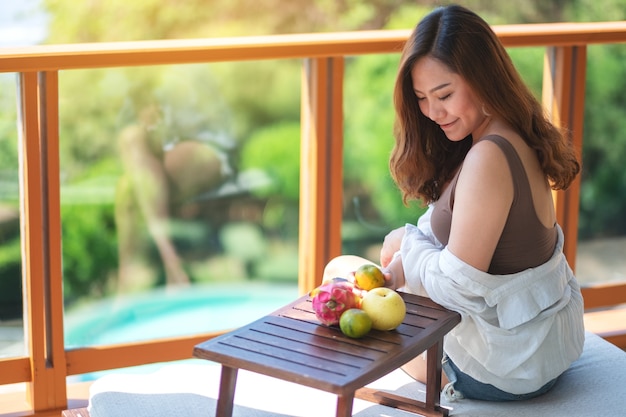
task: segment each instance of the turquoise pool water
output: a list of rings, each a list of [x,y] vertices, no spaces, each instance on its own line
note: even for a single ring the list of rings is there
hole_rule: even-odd
[[[65,330],[65,345],[69,348],[131,342],[155,338],[172,337],[235,328],[248,323],[275,310],[298,297],[297,285],[259,284],[251,284],[241,285],[195,285],[183,288],[166,288],[129,296],[119,296],[89,303],[66,311]]]
[[[299,297],[297,285],[259,284],[252,283],[243,285],[196,285],[185,288],[161,289],[130,296],[121,296],[97,301],[67,310],[65,316],[65,341],[67,349],[119,343],[125,343],[156,338],[173,337],[234,328],[244,325],[275,310]],[[164,365],[157,363],[128,368],[97,372],[69,377],[69,381],[90,381],[111,373],[142,373],[153,372]],[[191,359],[179,362],[196,362],[201,360]]]

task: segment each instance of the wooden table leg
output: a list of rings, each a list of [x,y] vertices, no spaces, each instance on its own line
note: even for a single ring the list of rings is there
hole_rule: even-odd
[[[233,412],[233,406],[235,389],[238,371],[238,368],[234,368],[222,365],[221,374],[219,393],[216,410],[216,416],[225,417],[231,417]]]
[[[427,377],[425,402],[418,401],[387,392],[366,387],[361,388],[357,390],[355,395],[357,398],[411,412],[428,417],[443,416],[445,417],[449,415],[448,409],[440,407],[441,377],[442,367],[441,363],[443,354],[443,340],[440,340],[427,350]]]
[[[439,409],[440,403],[441,381],[442,364],[441,364],[443,353],[443,340],[440,340],[427,350],[427,377],[425,403],[428,407],[436,410]]]
[[[339,395],[337,399],[336,417],[352,417],[352,412],[354,397],[354,392],[346,395]]]

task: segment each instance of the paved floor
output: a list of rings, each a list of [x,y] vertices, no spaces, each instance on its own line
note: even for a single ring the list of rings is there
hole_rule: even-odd
[[[596,284],[605,282],[626,281],[626,237],[602,239],[587,242],[579,242],[578,247],[576,265],[576,274],[578,279],[582,286]]]
[[[0,358],[19,356],[26,354],[24,347],[23,328],[21,321],[16,320],[9,322],[0,322]]]

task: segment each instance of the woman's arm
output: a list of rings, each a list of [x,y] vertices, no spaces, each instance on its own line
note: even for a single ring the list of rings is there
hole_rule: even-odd
[[[491,262],[494,252],[505,225],[513,199],[513,184],[509,166],[505,156],[497,144],[489,141],[482,141],[474,145],[466,157],[461,170],[455,192],[455,198],[448,247],[450,252],[466,263],[482,271],[487,271]]]
[[[386,235],[383,242],[380,254],[380,265],[384,268],[388,267],[391,262],[393,258],[395,253],[399,251],[401,242],[404,235],[405,228],[404,226],[393,230]]]
[[[423,215],[419,218],[416,226],[408,224],[403,227],[396,229],[386,236],[381,253],[381,265],[387,281],[385,285],[393,289],[403,288],[406,284],[404,269],[401,254],[401,246],[406,234],[406,230],[416,229],[420,231],[419,240],[422,240],[430,246],[435,248],[442,249],[443,245],[438,241],[431,229],[430,220],[434,206],[431,205]],[[383,264],[383,256],[388,258],[387,262]]]
[[[506,158],[497,145],[487,141],[476,144],[468,154],[463,165],[455,191],[454,208],[448,246],[444,248],[454,257],[467,266],[483,272],[487,271],[508,215],[513,196],[513,188],[511,176]],[[455,279],[441,274],[442,266],[438,263],[447,261],[440,257],[443,247],[432,242],[432,232],[430,228],[430,214],[417,227],[406,225],[400,251],[403,272],[408,288],[412,291],[418,293],[425,291],[429,293],[441,288],[441,283],[435,281],[445,279]],[[447,285],[447,290],[454,288]]]

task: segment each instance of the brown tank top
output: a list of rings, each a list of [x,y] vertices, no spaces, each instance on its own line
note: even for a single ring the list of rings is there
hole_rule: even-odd
[[[494,135],[483,138],[498,145],[505,155],[512,175],[514,190],[514,195],[512,204],[502,233],[492,258],[488,273],[497,275],[510,274],[541,265],[551,258],[557,241],[557,232],[556,227],[546,228],[537,216],[534,206],[529,182],[522,162],[513,146],[503,137]],[[460,169],[436,203],[431,218],[431,226],[434,234],[441,243],[447,245],[449,237],[454,203],[455,190],[458,180]]]

